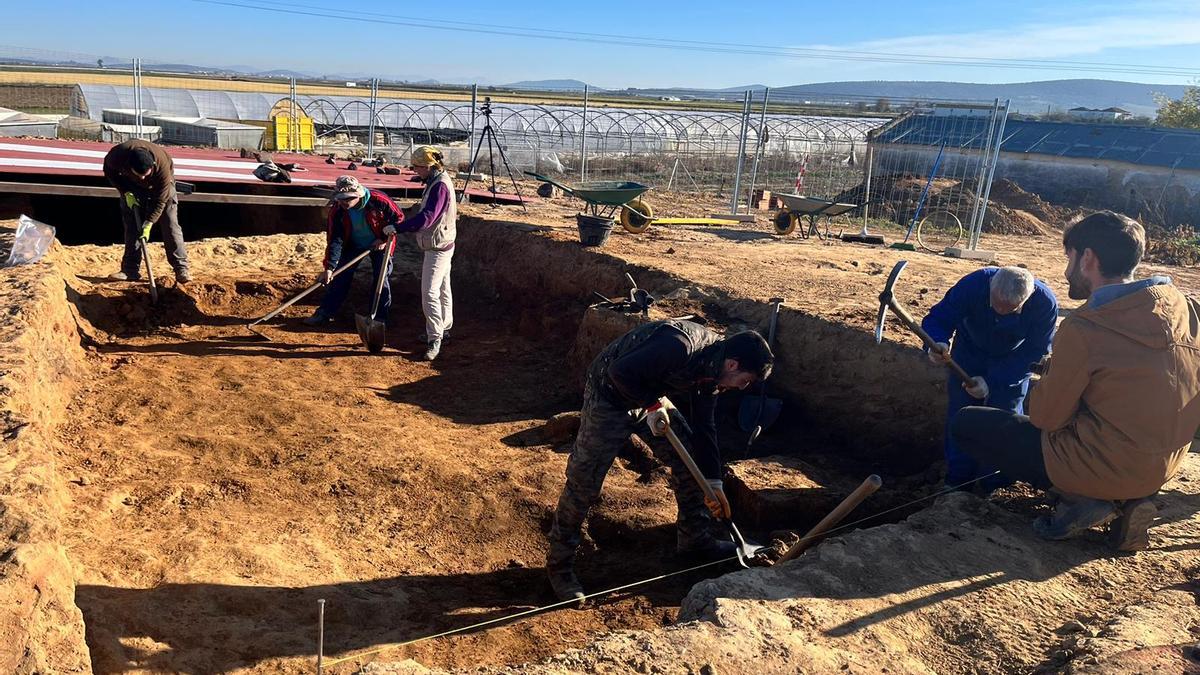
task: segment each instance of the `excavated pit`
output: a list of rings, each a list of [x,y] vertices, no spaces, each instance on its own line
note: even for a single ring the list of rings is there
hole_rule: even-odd
[[[767,305],[728,297],[575,245],[532,238],[518,225],[465,218],[455,263],[456,325],[442,357],[433,366],[417,361],[422,325],[411,251],[399,252],[388,348],[383,356],[368,356],[353,331],[352,313],[366,304],[366,279],[360,277],[340,321],[326,331],[300,325],[318,296],[302,301],[265,329],[272,341],[259,341],[243,325],[310,283],[322,252],[319,235],[206,241],[191,246],[198,280],[183,289],[165,280],[161,303],[150,308],[143,285],[105,283],[119,256],[117,247],[77,246],[54,252],[55,266],[88,358],[52,439],[58,472],[71,503],[62,516],[60,539],[77,573],[76,603],[82,611],[94,671],[300,671],[310,668],[315,650],[317,599],[326,599],[326,653],[346,655],[510,614],[552,601],[541,569],[546,531],[561,484],[569,437],[546,435],[543,421],[578,407],[580,374],[593,353],[637,318],[586,309],[593,290],[617,296],[626,270],[663,298],[652,317],[702,314],[716,327],[765,326]],[[870,472],[885,474],[885,487],[855,517],[883,511],[926,489],[930,451],[908,435],[861,428],[834,415],[853,392],[799,395],[827,355],[805,349],[838,333],[838,326],[793,312],[785,315],[775,395],[787,397],[786,413],[749,453],[736,422],[737,396],[727,397],[722,412],[722,441],[733,460],[729,489],[744,530],[761,539],[810,526]],[[516,664],[548,657],[617,629],[654,629],[674,622],[680,601],[695,582],[733,568],[684,575],[600,600],[582,611],[559,611],[386,652],[386,660],[412,659],[432,667]],[[673,555],[673,503],[662,466],[632,443],[609,475],[601,502],[592,514],[578,567],[588,589],[612,587],[686,566]],[[873,423],[885,427],[898,421],[871,411]],[[843,342],[862,338],[842,329]],[[158,270],[168,269],[156,246]]]

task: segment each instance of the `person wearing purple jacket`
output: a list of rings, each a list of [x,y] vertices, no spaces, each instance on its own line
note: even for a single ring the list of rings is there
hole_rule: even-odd
[[[397,231],[414,233],[418,247],[424,252],[421,282],[426,329],[419,339],[427,345],[424,359],[432,361],[438,356],[454,320],[450,275],[456,232],[457,207],[452,180],[446,173],[441,152],[429,146],[421,146],[413,150],[410,165],[426,185],[420,201],[406,212],[406,218],[396,226]]]

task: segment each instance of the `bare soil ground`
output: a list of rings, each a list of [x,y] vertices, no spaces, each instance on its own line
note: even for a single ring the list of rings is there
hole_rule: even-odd
[[[331,330],[308,330],[297,324],[313,305],[302,302],[270,333],[274,342],[251,342],[242,325],[309,283],[321,257],[321,236],[278,236],[197,242],[191,248],[198,279],[184,290],[166,282],[162,307],[147,311],[143,285],[113,284],[101,278],[116,269],[119,248],[79,246],[62,251],[58,262],[82,331],[94,347],[56,441],[58,471],[67,480],[71,502],[62,524],[96,672],[308,672],[315,644],[316,599],[328,599],[327,650],[334,654],[355,652],[495,617],[551,601],[541,573],[545,531],[560,486],[566,457],[547,445],[514,440],[554,414],[577,406],[578,392],[567,383],[566,363],[571,340],[523,337],[503,306],[460,292],[458,319],[443,357],[432,365],[415,361],[421,329],[415,280],[402,274],[397,284],[389,356],[368,357],[356,338],[349,314],[365,304],[361,278],[344,314]],[[865,331],[871,329],[883,276],[902,257],[911,261],[900,293],[918,314],[978,263],[841,243],[774,237],[766,221],[744,227],[652,227],[645,236],[616,232],[601,253],[759,301],[779,295],[791,308]],[[654,630],[675,620],[681,598],[703,576],[687,576],[613,597],[580,612],[551,613],[477,632],[387,652],[388,659],[411,658],[429,667],[463,668],[535,662],[617,630]],[[639,472],[618,461],[590,526],[580,571],[591,589],[653,576],[683,565],[670,555],[674,506],[661,472]],[[984,663],[1021,673],[1037,654],[1011,658],[1012,649],[995,645],[1022,638],[1024,628],[997,637],[987,632],[1019,611],[1023,588],[1010,589],[974,632],[937,637],[930,650],[945,642],[962,645],[961,655],[928,662],[952,672],[968,672],[971,648],[1009,650]],[[1061,249],[1055,236],[985,237],[984,246],[1001,251],[1001,263],[1025,265],[1049,282],[1067,306]],[[490,218],[534,225],[530,234],[560,241],[576,240],[573,203],[563,198],[535,204],[528,215],[474,204],[466,211]],[[1196,568],[1187,551],[1121,578],[1131,585],[1149,587],[1163,574],[1170,584]],[[1200,271],[1148,266],[1147,271],[1165,271],[1186,291],[1200,289]],[[666,214],[694,216],[718,210],[714,199],[698,198]],[[947,562],[945,576],[906,587],[916,593],[931,582],[955,585],[966,573]],[[559,660],[557,670],[592,669],[596,662]],[[981,606],[956,607],[947,618],[962,621]],[[911,344],[915,339],[892,329],[888,338]],[[153,247],[158,270],[167,270],[160,247]],[[1037,555],[1024,544],[1006,544],[1028,557]],[[852,652],[872,643],[870,635],[847,647]],[[1075,586],[1047,589],[1051,594],[1079,592]],[[1177,535],[1194,540],[1194,521]],[[1029,514],[1018,494],[1010,507]],[[786,653],[770,663],[786,669]],[[947,547],[943,538],[918,544]]]
[[[167,283],[161,308],[146,312],[145,286],[100,281],[116,264],[117,248],[75,247],[64,253],[83,328],[98,344],[59,434],[58,461],[73,500],[64,527],[96,671],[306,672],[311,668],[318,597],[328,599],[327,647],[334,654],[432,633],[552,601],[543,576],[544,531],[560,486],[566,457],[543,444],[519,448],[505,440],[576,404],[578,393],[566,387],[562,366],[569,344],[530,341],[513,334],[499,310],[463,297],[453,337],[435,365],[414,361],[422,324],[411,276],[399,281],[389,355],[369,357],[346,319],[329,330],[304,330],[298,322],[313,306],[296,305],[270,342],[250,342],[242,324],[308,283],[319,264],[319,237],[280,237],[197,243],[191,250],[203,278],[183,290]],[[427,643],[401,652],[431,666],[515,663],[547,656],[614,629],[658,627],[673,620],[677,603],[696,576],[604,601],[588,611],[553,613],[479,634]],[[673,503],[661,473],[643,476],[617,466],[589,531],[600,550],[584,551],[585,582],[595,588],[652,576],[671,566]],[[367,302],[360,292],[348,304],[348,314]]]

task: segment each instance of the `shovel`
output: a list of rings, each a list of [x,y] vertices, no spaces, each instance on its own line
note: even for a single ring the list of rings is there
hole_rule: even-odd
[[[158,300],[158,295],[157,288],[150,260],[148,249],[148,237],[144,236],[140,236],[138,241],[145,267],[149,285],[151,304],[157,304]],[[139,227],[142,223],[140,206],[135,205],[132,210],[136,221]]]
[[[370,353],[377,353],[383,350],[386,336],[385,331],[385,323],[376,319],[381,298],[383,285],[387,280],[388,268],[394,247],[395,238],[394,235],[388,237],[385,257],[382,263],[376,285],[374,299],[369,317],[358,314],[355,317],[357,332]]]
[[[706,499],[714,502],[718,500],[714,491],[668,422],[658,430],[665,435],[670,443],[702,490]],[[750,563],[765,547],[745,540],[732,520],[722,520],[726,526],[733,542],[737,545],[736,553],[739,564],[744,568],[750,568]]]
[[[783,403],[780,399],[767,397],[766,382],[760,382],[758,396],[751,395],[743,397],[739,409],[738,418],[740,429],[751,432],[747,445],[747,449],[754,442],[764,429],[768,428],[778,419]],[[769,326],[768,339],[768,344],[773,351],[778,317],[783,298],[772,298],[773,312]]]
[[[255,329],[257,325],[273,318],[289,307],[296,303],[322,286],[322,282],[317,282],[302,291],[267,314],[247,324],[247,329],[264,340],[270,341],[271,338]],[[334,277],[355,266],[370,253],[370,249],[363,252],[335,270],[331,276]]]

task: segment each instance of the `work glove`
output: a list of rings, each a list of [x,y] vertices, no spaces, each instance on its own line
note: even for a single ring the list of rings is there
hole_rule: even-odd
[[[128,208],[132,210],[136,206],[138,205],[138,201],[134,193],[130,192],[125,192],[123,196],[124,201]]]
[[[397,232],[394,226],[389,224],[390,225],[385,225],[382,229],[383,234],[389,237],[394,236]]]
[[[963,384],[963,387],[968,394],[977,399],[986,400],[989,393],[989,389],[987,384],[983,377],[979,376],[975,376]]]
[[[950,347],[947,343],[941,342],[937,342],[934,346],[929,348],[927,352],[927,356],[930,362],[936,366],[944,366],[950,359]]]
[[[672,412],[675,408],[669,399],[662,396],[659,400],[645,409],[646,422],[651,432],[655,436],[664,436],[673,421]]]
[[[151,233],[151,230],[154,224],[153,222],[144,222],[141,229],[140,238],[144,241],[148,241]]]
[[[732,515],[730,504],[723,490],[723,481],[716,479],[708,479],[707,482],[712,491],[715,501],[706,496],[704,501],[706,506],[709,510],[713,517],[719,520],[730,520]]]
[[[327,286],[332,280],[334,276],[333,271],[326,269],[319,275],[318,280],[323,286]]]

